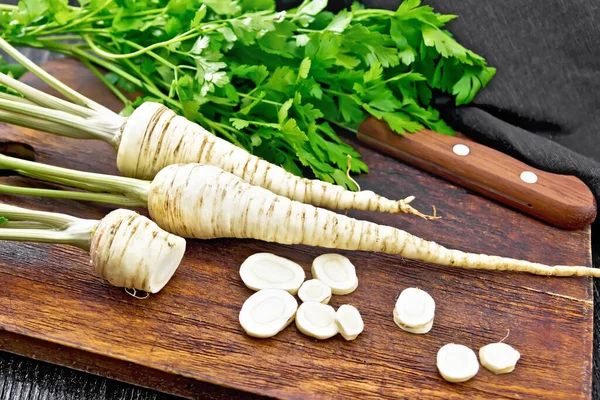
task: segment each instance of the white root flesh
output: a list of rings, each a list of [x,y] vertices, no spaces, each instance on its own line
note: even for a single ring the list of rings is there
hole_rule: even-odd
[[[295,322],[299,331],[305,335],[321,340],[329,339],[338,333],[338,327],[335,321],[336,314],[335,310],[331,306],[316,302],[307,302],[301,304],[298,308]]]
[[[505,343],[500,342],[498,343],[491,343],[480,348],[479,353],[479,360],[484,367],[495,374],[505,374],[513,371],[520,357],[520,353],[511,346]]]
[[[359,334],[364,330],[364,322],[357,308],[351,305],[346,304],[341,306],[340,306],[336,312],[336,316],[335,320],[338,327],[339,332],[344,338],[349,341],[356,339]]]
[[[426,334],[432,329],[435,312],[435,301],[428,293],[418,288],[407,288],[402,291],[396,302],[393,312],[394,321],[400,328],[408,332],[418,334]]]
[[[355,219],[323,209],[278,196],[266,189],[251,185],[241,179],[214,166],[196,164],[170,165],[160,171],[151,183],[147,196],[149,210],[153,220],[165,230],[184,237],[202,239],[227,238],[250,238],[283,244],[301,244],[341,250],[357,250],[400,255],[406,258],[459,268],[487,270],[524,272],[549,276],[589,276],[600,277],[600,269],[581,266],[547,265],[517,259],[464,252],[448,248],[392,227]]]
[[[290,324],[294,319],[298,306],[296,299],[288,292],[280,289],[263,289],[251,295],[244,303],[239,314],[239,322],[246,333],[250,336],[260,338],[266,338],[274,336],[280,332]]]
[[[312,279],[304,282],[300,288],[298,292],[298,296],[302,302],[317,302],[325,304],[328,304],[332,296],[332,292],[330,287],[320,280],[316,279]]]
[[[466,382],[475,376],[479,370],[479,364],[475,352],[464,345],[449,343],[440,348],[437,354],[437,367],[440,374],[446,381],[455,383]]]
[[[118,209],[105,216],[100,222],[91,239],[90,250],[91,263],[97,275],[105,279],[113,285],[126,288],[144,291],[148,293],[157,293],[167,284],[176,271],[182,260],[186,249],[186,241],[182,238],[166,232],[149,219],[135,212],[124,209]]]
[[[358,287],[358,280],[354,266],[347,257],[339,254],[324,254],[315,258],[312,264],[312,275],[330,287],[333,294],[338,295],[344,295],[352,293]]]
[[[245,285],[252,290],[259,290],[272,288],[284,290],[295,296],[305,279],[305,272],[301,266],[290,260],[271,253],[256,253],[247,258],[240,267],[240,276]]]
[[[433,326],[433,320],[423,325],[412,327],[407,326],[402,324],[398,319],[396,315],[396,311],[394,309],[394,321],[398,327],[407,332],[415,334],[425,334],[430,332]]]
[[[117,160],[118,169],[124,176],[151,180],[164,167],[175,164],[194,163],[213,165],[235,175],[253,185],[259,186],[279,195],[304,203],[332,209],[354,209],[393,213],[410,213],[427,219],[432,218],[419,212],[408,204],[415,198],[411,195],[402,200],[392,200],[382,197],[371,191],[362,191],[354,192],[324,181],[301,178],[238,147],[214,135],[199,125],[188,120],[161,104],[150,102],[146,102],[137,108],[129,117],[123,128],[119,141]]]

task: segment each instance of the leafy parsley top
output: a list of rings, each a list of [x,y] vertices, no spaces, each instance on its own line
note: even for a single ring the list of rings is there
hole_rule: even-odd
[[[328,0],[306,0],[294,10],[277,12],[273,0],[80,0],[80,7],[69,7],[66,0],[21,0],[17,6],[4,6],[0,19],[4,37],[14,44],[39,47],[77,57],[98,74],[97,66],[109,71],[102,79],[125,104],[124,115],[148,99],[161,102],[220,136],[298,175],[314,174],[317,178],[352,188],[356,187],[346,174],[350,154],[352,172],[366,172],[367,168],[357,152],[339,138],[331,124],[354,128],[369,115],[385,120],[399,135],[425,128],[451,135],[452,131],[430,104],[433,89],[453,95],[457,104],[469,103],[496,73],[482,57],[460,45],[443,26],[457,16],[437,14],[430,6],[422,6],[419,0],[405,0],[396,11],[365,9],[358,3],[336,14],[324,11]],[[138,91],[142,94],[131,101],[116,88],[131,92]],[[78,45],[64,44],[73,39]]]

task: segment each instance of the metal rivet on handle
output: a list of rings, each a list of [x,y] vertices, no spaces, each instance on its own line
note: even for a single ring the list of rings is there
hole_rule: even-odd
[[[467,145],[461,144],[457,144],[453,146],[453,152],[458,155],[461,156],[465,156],[469,154],[470,153],[470,149]]]
[[[525,182],[525,183],[529,183],[532,184],[537,182],[538,178],[536,174],[530,171],[523,171],[520,176],[521,180]]]

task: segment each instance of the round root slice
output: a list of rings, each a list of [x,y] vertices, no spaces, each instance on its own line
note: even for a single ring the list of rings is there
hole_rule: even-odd
[[[298,306],[296,299],[287,291],[280,289],[263,289],[250,296],[244,303],[240,311],[239,317],[239,321],[242,327],[249,336],[261,338],[265,338],[274,336],[281,331],[291,323],[296,313]]]
[[[397,324],[409,328],[423,328],[433,320],[435,313],[435,302],[431,296],[426,292],[417,288],[408,288],[402,291],[396,302],[394,310],[394,318]]]
[[[333,294],[338,295],[343,295],[351,293],[358,287],[358,280],[354,266],[347,257],[339,254],[324,254],[316,257],[312,264],[312,275],[323,282],[330,287]]]
[[[298,296],[302,302],[317,302],[325,304],[328,304],[332,296],[332,291],[330,287],[323,282],[317,279],[312,279],[304,282],[298,291]]]
[[[512,372],[520,358],[520,353],[511,346],[504,343],[492,343],[480,348],[479,353],[479,360],[484,367],[495,374],[503,374]]]
[[[139,290],[151,293],[157,293],[168,283],[180,264],[185,252],[186,246],[185,239],[171,234],[163,230],[151,220],[135,212],[124,209],[118,209],[106,215],[100,222],[91,239],[90,248],[90,258],[96,274],[115,286]]]
[[[316,302],[305,302],[300,305],[297,311],[295,323],[300,332],[311,337],[322,340],[330,338],[334,336],[338,333],[338,327],[335,321],[336,314],[335,310],[331,306]]]
[[[476,355],[474,351],[464,345],[454,344],[450,343],[441,347],[437,354],[437,367],[442,377],[449,382],[463,382],[467,381],[476,375],[479,370],[479,363]]]
[[[290,294],[295,295],[305,279],[305,272],[301,266],[285,258],[269,253],[256,253],[246,259],[242,264],[239,272],[242,280],[247,287],[255,291],[271,288],[281,289],[289,292]]]
[[[394,314],[394,322],[403,330],[410,333],[419,334],[426,334],[432,329],[433,325],[433,319],[427,323],[423,325],[415,326],[407,326],[402,323],[398,317],[396,310],[394,309],[393,316]]]
[[[364,330],[364,323],[358,309],[351,305],[346,304],[339,307],[337,311],[335,320],[340,334],[347,340],[353,340]]]

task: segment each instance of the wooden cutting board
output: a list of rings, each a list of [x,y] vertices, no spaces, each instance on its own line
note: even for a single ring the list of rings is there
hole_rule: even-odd
[[[245,335],[238,322],[238,311],[251,292],[240,282],[238,267],[252,253],[266,251],[290,258],[305,267],[309,278],[312,259],[328,250],[298,246],[284,246],[249,240],[191,241],[183,264],[164,291],[140,301],[94,277],[85,252],[65,246],[0,242],[0,349],[190,398],[243,398],[258,395],[281,398],[340,399],[366,398],[451,399],[544,398],[587,399],[591,397],[592,340],[592,280],[588,278],[552,278],[513,273],[471,271],[406,260],[400,257],[368,253],[344,252],[358,268],[359,288],[350,295],[331,298],[334,308],[349,302],[361,310],[366,330],[352,343],[338,336],[322,342],[303,336],[293,324],[272,339],[254,339]],[[348,215],[395,226],[445,245],[465,250],[533,260],[549,264],[590,264],[590,230],[564,231],[552,227],[364,147],[352,138],[347,139],[362,152],[371,173],[358,179],[360,185],[394,199],[416,195],[415,206],[426,212],[435,204],[442,219],[428,222],[413,216],[352,212]],[[67,139],[1,124],[0,140],[31,144],[41,162],[96,172],[116,173],[114,150],[104,143]],[[461,343],[477,351],[482,345],[501,340],[511,330],[506,340],[523,354],[514,373],[497,376],[482,368],[476,377],[464,384],[449,384],[438,375],[435,364],[436,352],[444,343]],[[415,286],[426,289],[437,302],[435,325],[428,335],[413,335],[400,330],[393,322],[392,309],[401,290]],[[117,110],[120,104],[89,72],[74,61],[64,60],[47,64],[44,68],[80,92]],[[0,201],[45,210],[66,212],[81,217],[101,218],[112,208],[63,200],[47,200],[1,196]],[[23,80],[47,90],[39,81],[27,75]],[[14,184],[25,184],[23,179],[13,177],[1,179]]]

